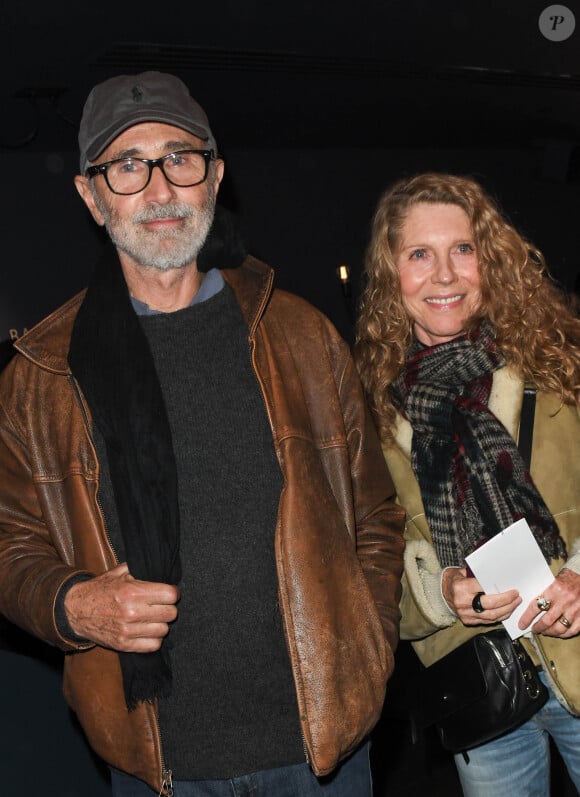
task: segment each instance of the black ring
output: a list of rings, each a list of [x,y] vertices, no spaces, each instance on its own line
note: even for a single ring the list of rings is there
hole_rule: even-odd
[[[474,597],[472,602],[472,606],[473,610],[477,613],[481,613],[485,610],[481,603],[481,596],[485,594],[484,592],[478,592]]]

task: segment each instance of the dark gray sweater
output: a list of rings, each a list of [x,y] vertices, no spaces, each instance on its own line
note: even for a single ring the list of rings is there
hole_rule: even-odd
[[[274,536],[282,479],[263,398],[251,365],[247,329],[230,287],[226,286],[211,299],[177,312],[140,317],[153,354],[169,415],[178,472],[183,574],[178,618],[170,632],[174,686],[172,696],[160,704],[160,726],[165,762],[176,780],[217,779],[304,761],[295,691],[278,608]],[[115,521],[111,490],[105,473],[100,495],[112,540],[122,559],[122,547]],[[100,460],[104,452],[98,443]]]

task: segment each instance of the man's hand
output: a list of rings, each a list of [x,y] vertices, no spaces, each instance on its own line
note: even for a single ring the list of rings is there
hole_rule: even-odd
[[[484,593],[477,579],[468,576],[465,568],[450,567],[444,570],[441,587],[443,596],[448,605],[466,626],[494,624],[507,619],[522,601],[517,590],[513,589],[502,593],[490,594],[481,594],[480,601],[483,612],[476,612],[473,606],[473,601],[477,593]]]
[[[124,652],[149,652],[158,650],[169,630],[169,624],[177,618],[176,604],[179,599],[179,591],[174,585],[137,580],[130,575],[127,565],[123,564],[92,579],[75,584],[66,595],[64,605],[70,626],[76,634],[101,646]]]

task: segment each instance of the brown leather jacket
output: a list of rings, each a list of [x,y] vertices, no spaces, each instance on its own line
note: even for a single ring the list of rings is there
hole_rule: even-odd
[[[240,269],[221,272],[233,288],[248,324],[252,361],[264,395],[276,450],[284,476],[275,540],[280,604],[295,682],[306,753],[315,773],[326,774],[364,739],[379,718],[398,634],[404,512],[394,503],[393,488],[346,344],[323,315],[299,298],[272,289],[273,271],[250,257]],[[91,437],[91,415],[69,371],[67,356],[71,328],[83,294],[69,301],[18,341],[19,352],[0,377],[0,611],[13,622],[65,651],[64,692],[96,752],[111,765],[142,779],[161,792],[166,771],[155,706],[143,703],[130,713],[126,710],[117,653],[98,646],[76,646],[60,635],[55,623],[55,599],[63,582],[82,570],[96,575],[116,565],[98,502],[99,467]]]

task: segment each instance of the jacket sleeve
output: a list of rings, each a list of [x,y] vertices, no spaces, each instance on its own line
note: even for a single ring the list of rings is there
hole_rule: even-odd
[[[405,512],[396,502],[394,487],[383,456],[375,426],[363,396],[360,382],[350,356],[345,365],[340,391],[349,447],[358,557],[380,616],[386,640],[394,653],[397,645],[400,617],[401,578],[403,567],[404,540],[403,535]]]
[[[404,561],[405,565],[402,588],[401,610],[402,614],[401,629],[401,638],[409,640],[422,639],[442,629],[453,625],[458,618],[448,606],[441,593],[441,585],[442,569],[433,546],[426,540],[409,539],[406,544]]]
[[[18,394],[11,384],[10,375],[11,363],[3,374],[0,385],[0,612],[8,619],[28,632],[51,644],[66,650],[77,648],[60,634],[55,621],[55,606],[58,593],[65,582],[80,571],[66,563],[63,551],[59,551],[45,521],[36,477],[37,469],[33,466],[34,452],[18,413]]]
[[[402,616],[400,630],[401,638],[407,640],[423,639],[442,629],[453,625],[458,620],[446,604],[441,593],[441,582],[442,568],[434,548],[421,497],[419,486],[412,470],[409,457],[411,442],[411,428],[397,420],[395,430],[398,443],[384,444],[383,453],[397,490],[399,500],[406,509],[404,569],[402,584],[401,610]]]

